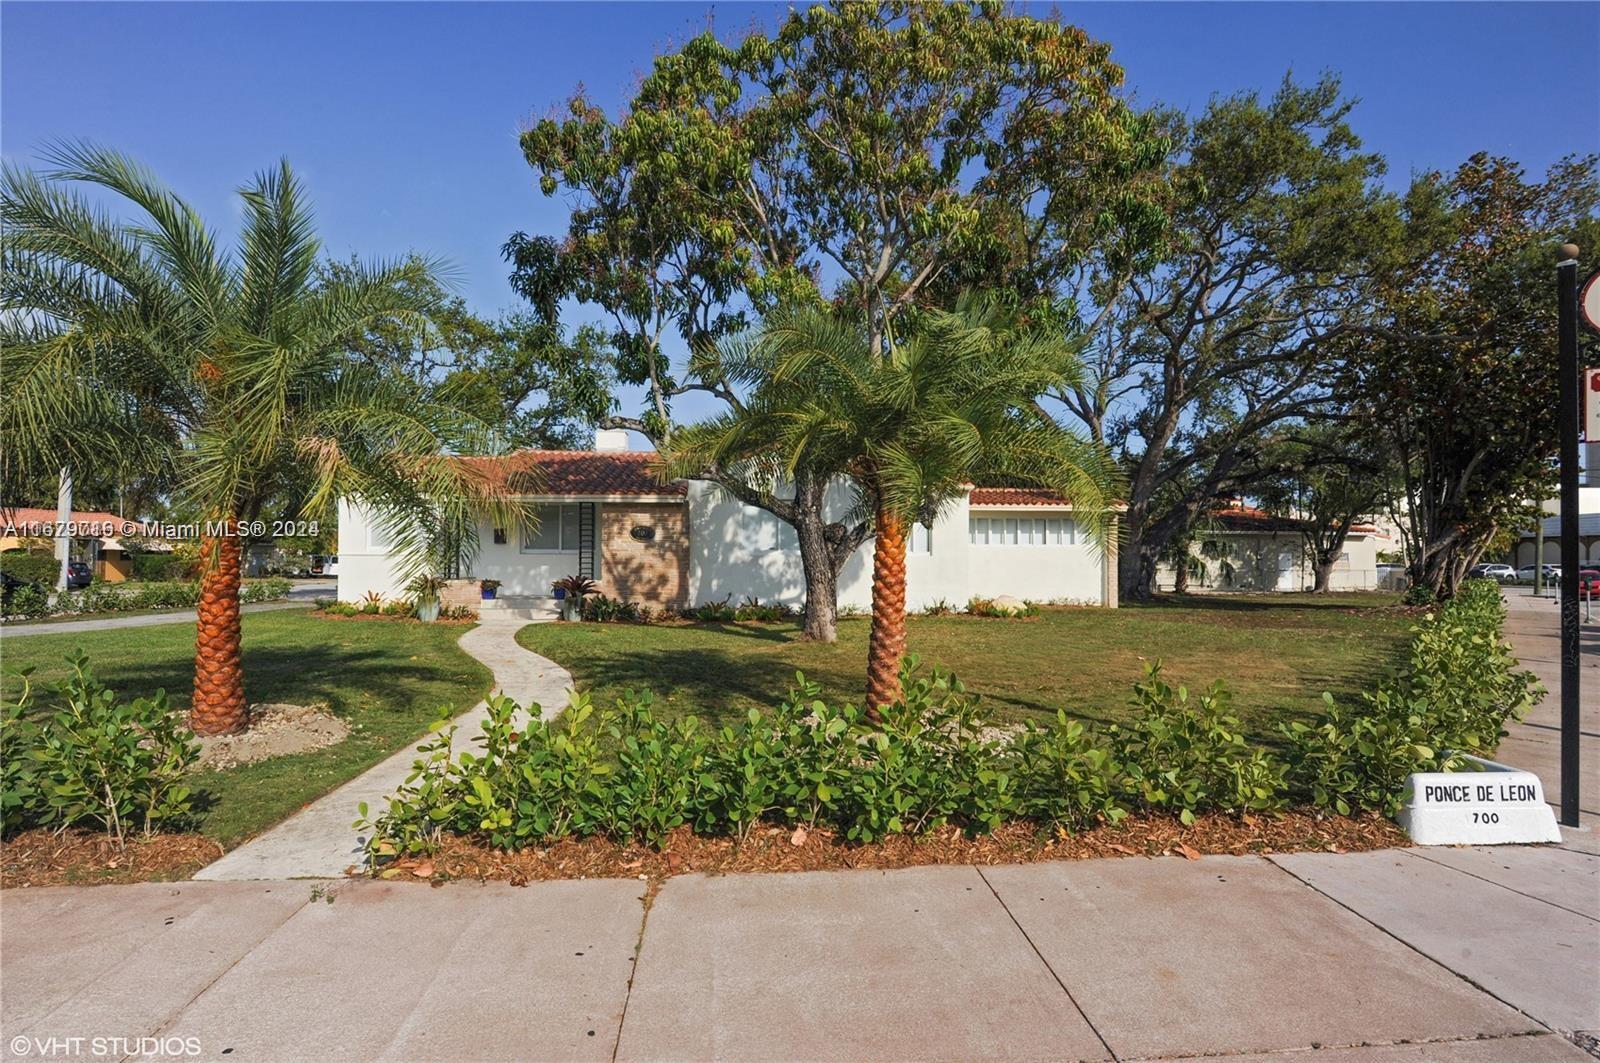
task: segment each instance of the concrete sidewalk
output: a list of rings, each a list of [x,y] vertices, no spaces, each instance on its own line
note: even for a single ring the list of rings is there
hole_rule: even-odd
[[[158,1037],[141,1051],[230,1060],[767,1059],[1229,1059],[1513,1063],[1586,1059],[1572,1043],[1600,1023],[1600,858],[1563,847],[1293,855],[1273,858],[1113,859],[1012,866],[671,878],[647,906],[639,880],[568,881],[527,886],[361,882],[188,883],[5,891],[0,897],[0,1059],[29,1059],[92,1037]]]
[[[140,628],[181,623],[196,623],[198,614],[192,609],[123,616],[104,616],[86,620],[0,624],[0,640],[31,636],[68,634],[128,628]],[[336,581],[300,582],[290,590],[287,600],[241,605],[241,612],[245,614],[296,608],[310,608],[320,597],[333,597],[337,587]]]
[[[1558,606],[1553,598],[1535,598],[1525,587],[1504,588],[1507,611],[1506,636],[1521,663],[1538,677],[1548,691],[1542,702],[1521,723],[1510,724],[1495,759],[1541,776],[1547,801],[1559,808],[1561,789],[1560,746],[1560,651]],[[1580,677],[1580,807],[1582,823],[1592,829],[1600,820],[1600,618],[1582,626],[1580,648],[1582,671]]]

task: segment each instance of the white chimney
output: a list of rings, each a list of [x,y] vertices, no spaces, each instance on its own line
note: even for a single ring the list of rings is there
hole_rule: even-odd
[[[601,452],[616,452],[629,450],[629,439],[627,430],[617,429],[597,429],[595,433],[594,450]]]

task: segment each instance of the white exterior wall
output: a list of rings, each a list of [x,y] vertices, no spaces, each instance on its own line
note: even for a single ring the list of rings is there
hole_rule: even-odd
[[[960,608],[973,596],[993,597],[1004,594],[1037,601],[1061,599],[1092,604],[1104,604],[1105,555],[1081,541],[1071,546],[975,546],[970,543],[969,517],[1021,518],[1064,517],[1065,512],[1044,507],[1024,507],[1012,510],[971,509],[965,498],[945,507],[927,538],[927,551],[907,551],[907,609],[915,611],[941,600]],[[688,598],[691,606],[731,596],[735,604],[747,595],[797,606],[805,600],[801,560],[790,530],[770,514],[741,503],[715,485],[692,481],[689,488],[691,554]],[[869,538],[848,562],[838,583],[839,606],[870,607],[872,542]],[[826,516],[840,520],[850,505],[848,492],[842,486],[829,494]]]
[[[1075,529],[1075,543],[1056,545],[969,545],[968,550],[967,582],[969,589],[957,604],[964,605],[971,596],[990,598],[1003,594],[1034,601],[1065,601],[1077,604],[1105,605],[1105,582],[1106,552],[1088,542],[1081,529]],[[971,510],[971,516],[1005,520],[1070,518],[1070,512],[1039,505],[1006,510],[983,507]]]
[[[1314,573],[1301,535],[1297,532],[1242,532],[1216,531],[1203,534],[1191,547],[1191,555],[1201,560],[1208,569],[1207,579],[1193,581],[1193,587],[1242,591],[1307,591],[1314,586]],[[1329,579],[1329,591],[1378,590],[1377,553],[1389,547],[1387,538],[1371,533],[1351,532],[1344,545],[1344,558],[1336,562]],[[1201,544],[1206,540],[1227,544],[1233,570],[1231,582],[1222,579],[1220,559],[1204,557]],[[1176,576],[1171,566],[1164,563],[1157,568],[1157,585],[1171,588]]]
[[[493,527],[486,521],[478,522],[478,548],[467,575],[477,579],[499,579],[501,597],[550,597],[553,581],[578,572],[578,550],[522,550],[520,530],[506,528],[506,543],[493,542]],[[375,532],[369,514],[360,507],[341,500],[339,507],[339,551],[338,600],[357,603],[372,590],[387,598],[405,597],[404,582],[398,564],[389,556],[382,532]],[[596,503],[597,522],[603,503]],[[572,500],[550,499],[542,501],[559,502]]]
[[[388,599],[403,597],[403,580],[390,556],[381,532],[374,528],[365,509],[341,499],[338,505],[338,601],[358,602],[368,593],[374,591]]]
[[[907,607],[914,612],[940,600],[960,609],[974,596],[993,597],[1004,594],[1035,601],[1063,600],[1104,605],[1106,556],[1079,536],[1075,545],[972,545],[969,532],[969,518],[1064,518],[1070,513],[1046,507],[971,510],[965,497],[945,508],[925,540],[926,550],[912,549],[907,556]],[[713,484],[691,481],[688,496],[690,535],[688,605],[731,597],[735,605],[748,596],[800,607],[805,597],[800,556],[791,529],[763,511],[745,505]],[[502,597],[549,596],[552,581],[577,572],[578,551],[523,552],[520,533],[508,528],[507,543],[494,544],[491,526],[480,524],[478,552],[469,575],[500,580]],[[340,502],[338,599],[354,603],[373,590],[388,598],[403,596],[403,582],[379,535],[374,535],[362,509]],[[850,559],[839,579],[839,605],[870,608],[872,542],[870,538]],[[826,516],[842,520],[850,506],[849,490],[841,484],[829,494]]]

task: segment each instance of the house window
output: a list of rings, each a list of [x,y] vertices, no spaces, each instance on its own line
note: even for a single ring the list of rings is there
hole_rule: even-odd
[[[367,528],[367,545],[369,551],[379,553],[387,552],[392,544],[392,538],[388,527],[380,523],[381,517],[377,514],[371,514]]]
[[[931,529],[921,523],[917,522],[912,525],[909,541],[909,553],[928,555],[932,554]]]
[[[508,543],[508,537],[505,529],[497,527],[493,529],[492,538],[493,543],[497,545],[504,545]]]
[[[522,527],[521,552],[576,552],[579,547],[579,504],[548,504],[536,507],[538,522],[536,527]]]
[[[1076,541],[1076,523],[1070,518],[1000,518],[974,517],[969,519],[969,538],[972,545],[1043,546],[1075,545]]]

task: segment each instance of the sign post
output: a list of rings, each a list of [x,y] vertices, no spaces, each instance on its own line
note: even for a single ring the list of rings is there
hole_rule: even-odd
[[[1561,726],[1561,824],[1574,827],[1579,825],[1580,642],[1578,553],[1579,493],[1578,435],[1587,391],[1587,373],[1580,383],[1577,334],[1580,305],[1577,268],[1580,249],[1574,244],[1561,245],[1557,262],[1560,484],[1560,508]],[[1600,331],[1600,272],[1583,284],[1581,311],[1588,327]]]

